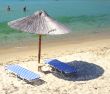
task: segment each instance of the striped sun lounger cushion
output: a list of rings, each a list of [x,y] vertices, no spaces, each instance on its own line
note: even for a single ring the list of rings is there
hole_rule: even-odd
[[[24,68],[18,65],[9,65],[5,67],[5,69],[13,73],[21,78],[26,80],[30,82],[36,79],[40,78],[40,75],[31,71]]]
[[[49,59],[45,61],[45,63],[50,65],[52,67],[56,69],[61,72],[64,72],[66,74],[76,73],[77,71],[75,67],[74,69],[74,67],[67,64],[56,59]]]

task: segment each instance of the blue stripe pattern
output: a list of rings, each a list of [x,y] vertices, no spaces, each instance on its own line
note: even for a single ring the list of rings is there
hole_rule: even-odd
[[[74,69],[74,67],[60,61],[56,59],[49,59],[45,61],[45,64],[48,64],[52,67],[60,71],[60,72],[64,72],[66,74],[76,73],[77,71],[75,67]]]
[[[9,65],[4,68],[7,70],[8,70],[17,75],[21,78],[26,80],[30,81],[40,78],[40,75],[33,72],[22,67],[18,65]]]

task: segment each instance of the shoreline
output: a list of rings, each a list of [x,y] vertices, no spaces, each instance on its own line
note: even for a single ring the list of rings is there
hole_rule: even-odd
[[[110,39],[109,32],[105,34],[105,32],[103,35],[103,31],[102,34],[101,32],[99,37],[99,33],[95,34],[91,35],[93,34],[86,36],[78,37],[73,34],[73,35],[71,34],[55,36],[51,36],[43,38],[42,45],[41,61],[42,63],[45,58],[54,58],[59,56],[63,54],[66,55],[74,53],[76,53],[84,51],[94,50],[98,49],[109,48],[110,46],[110,42],[109,44]],[[24,46],[23,44],[19,45],[12,46],[8,47],[4,47],[0,48],[0,65],[5,64],[12,63],[13,61],[18,63],[21,61],[25,60],[27,61],[32,60],[36,60],[37,62],[38,48],[38,43],[37,39],[35,43],[35,41],[27,43]]]
[[[43,44],[48,44],[46,43],[50,44],[54,42],[56,43],[60,42],[61,44],[65,42],[65,41],[69,43],[69,44],[72,43],[78,44],[84,42],[92,41],[96,40],[109,39],[110,37],[110,28],[105,29],[107,30],[103,29],[100,29],[102,30],[98,29],[94,30],[90,31],[91,30],[87,31],[89,30],[85,31],[73,32],[68,33],[70,34],[54,35],[46,35],[42,37],[42,40]],[[10,48],[17,47],[21,46],[19,47],[30,46],[30,45],[35,46],[37,44],[38,40],[38,36],[36,34],[36,38],[35,35],[33,39],[33,37],[31,38],[26,37],[26,39],[19,40],[18,38],[18,40],[14,40],[13,42],[13,40],[8,42],[8,38],[6,42],[5,44],[5,42],[2,44],[0,44],[0,49],[6,48],[4,49]]]

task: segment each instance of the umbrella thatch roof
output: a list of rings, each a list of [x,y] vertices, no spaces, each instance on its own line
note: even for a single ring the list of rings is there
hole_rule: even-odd
[[[21,31],[33,33],[40,34],[47,34],[51,35],[58,34],[64,34],[69,32],[70,30],[66,27],[60,23],[59,23],[55,20],[50,17],[45,11],[39,11],[35,13],[31,16],[24,17],[10,22],[9,21],[8,25],[13,28]]]

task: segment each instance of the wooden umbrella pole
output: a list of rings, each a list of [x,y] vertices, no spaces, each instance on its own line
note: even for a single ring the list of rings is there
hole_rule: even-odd
[[[39,35],[39,46],[38,50],[39,48],[38,53],[38,63],[39,63],[38,67],[38,71],[41,71],[40,61],[41,55],[41,35]]]

